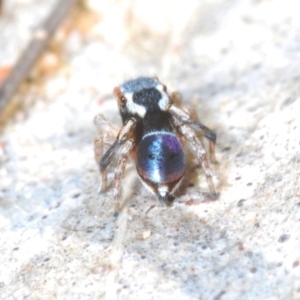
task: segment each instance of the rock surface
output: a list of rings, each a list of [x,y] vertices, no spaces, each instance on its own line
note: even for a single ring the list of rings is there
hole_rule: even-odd
[[[295,1],[266,0],[212,1],[151,1],[117,1],[88,1],[88,5],[99,15],[99,21],[83,37],[77,32],[71,33],[64,46],[67,64],[60,72],[47,78],[42,95],[32,87],[26,97],[34,100],[2,127],[0,142],[0,299],[250,299],[300,299],[300,187],[299,176],[300,154],[300,98],[300,34],[299,4]],[[202,198],[208,187],[196,160],[191,156],[189,173],[172,208],[163,207],[140,184],[133,165],[129,165],[124,178],[123,195],[128,204],[118,219],[113,217],[112,189],[101,195],[97,194],[99,175],[93,156],[93,140],[96,134],[93,124],[94,115],[100,112],[118,127],[121,123],[116,103],[112,96],[112,88],[124,80],[139,75],[157,75],[166,83],[170,91],[177,90],[183,94],[183,105],[196,111],[200,120],[218,133],[217,154],[219,164],[214,173],[220,197],[218,201],[188,205]],[[32,11],[41,12],[39,19],[50,5],[39,1],[15,1],[6,7],[1,20],[5,25],[0,37],[0,64],[11,64],[24,44],[24,31],[29,36],[32,29]],[[10,44],[9,39],[13,32],[17,42]],[[22,20],[22,32],[17,20]],[[109,177],[111,183],[112,172],[110,168]]]

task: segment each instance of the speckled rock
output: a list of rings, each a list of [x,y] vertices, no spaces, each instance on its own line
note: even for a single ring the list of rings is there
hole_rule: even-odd
[[[299,6],[296,1],[234,1],[219,0],[213,1],[167,2],[125,1],[121,4],[108,1],[88,1],[90,7],[99,14],[99,22],[83,37],[74,31],[64,45],[68,68],[46,79],[43,96],[33,88],[26,96],[35,99],[34,104],[26,107],[4,125],[0,139],[0,299],[213,299],[217,300],[248,299],[300,299],[300,198],[299,170],[300,160],[299,116],[300,40]],[[188,174],[172,208],[164,207],[141,185],[133,165],[129,165],[124,178],[123,195],[126,207],[117,219],[113,217],[112,189],[101,195],[97,194],[99,175],[93,156],[93,140],[96,134],[93,122],[94,115],[101,112],[116,126],[121,125],[116,103],[112,96],[113,87],[129,77],[153,74],[159,76],[168,86],[170,91],[177,90],[183,94],[183,105],[195,111],[201,121],[218,133],[217,154],[219,165],[214,168],[215,180],[220,196],[218,201],[202,202],[204,192],[208,190],[204,177],[195,159],[190,154]],[[32,11],[40,8],[39,1],[15,1],[14,11],[9,5],[5,14],[20,15],[30,31]],[[1,46],[5,44],[16,23],[6,16],[5,31],[0,36]],[[1,47],[0,54],[18,52],[22,48],[16,43],[9,49]],[[113,177],[109,170],[109,183]]]

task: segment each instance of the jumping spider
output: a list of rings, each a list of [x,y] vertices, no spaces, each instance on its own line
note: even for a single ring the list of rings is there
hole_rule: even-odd
[[[101,181],[99,192],[105,191],[107,187],[107,168],[116,154],[118,154],[116,167],[114,173],[114,207],[117,215],[120,210],[121,179],[129,156],[135,160],[137,172],[142,182],[152,193],[156,194],[161,203],[166,204],[174,199],[172,194],[180,183],[186,171],[186,164],[183,146],[184,141],[189,142],[203,168],[212,198],[218,198],[214,187],[211,170],[205,149],[194,131],[198,131],[209,140],[209,152],[211,161],[216,163],[215,154],[216,134],[201,123],[190,118],[189,114],[175,105],[177,93],[168,94],[166,87],[157,78],[139,77],[139,78],[127,81],[114,89],[114,94],[117,98],[120,114],[124,125],[116,135],[115,140],[103,155],[104,144],[117,132],[100,114],[95,117],[95,123],[100,133],[95,140],[95,158],[99,165]]]

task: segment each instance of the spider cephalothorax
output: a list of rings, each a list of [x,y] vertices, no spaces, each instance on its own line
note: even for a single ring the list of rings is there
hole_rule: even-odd
[[[138,174],[144,185],[157,196],[161,203],[166,203],[173,200],[172,194],[182,179],[186,171],[186,163],[182,143],[183,139],[188,141],[193,149],[203,168],[212,196],[216,197],[211,171],[205,149],[193,130],[200,131],[209,141],[209,148],[211,160],[215,161],[214,152],[216,137],[215,133],[199,122],[192,120],[188,114],[174,104],[173,98],[175,94],[169,95],[166,88],[157,78],[140,77],[136,79],[127,81],[114,89],[123,123],[123,127],[119,132],[115,140],[103,155],[103,146],[105,142],[106,131],[113,129],[100,114],[96,116],[95,122],[99,130],[99,135],[95,140],[95,153],[96,159],[99,164],[101,177],[100,191],[104,191],[107,186],[107,179],[106,170],[115,154],[119,155],[114,174],[114,195],[116,212],[120,210],[119,202],[121,187],[121,179],[128,157],[132,156],[135,161]]]

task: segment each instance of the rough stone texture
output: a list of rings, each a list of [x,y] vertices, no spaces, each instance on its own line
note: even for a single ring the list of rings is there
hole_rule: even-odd
[[[0,162],[0,299],[269,299],[300,299],[300,200],[299,175],[300,153],[299,148],[300,30],[299,5],[297,1],[228,1],[224,0],[206,1],[117,1],[89,1],[89,5],[102,16],[98,24],[83,38],[75,32],[64,44],[69,67],[47,79],[43,96],[32,91],[27,96],[35,99],[34,104],[21,111],[2,128]],[[200,191],[207,192],[207,186],[196,160],[191,156],[189,173],[177,200],[172,208],[163,207],[140,184],[133,166],[128,168],[124,181],[123,197],[129,201],[127,207],[117,220],[113,216],[112,188],[103,195],[97,195],[98,171],[93,158],[93,139],[96,133],[92,121],[95,114],[102,111],[115,125],[121,126],[117,108],[111,92],[113,87],[125,78],[155,74],[164,80],[171,90],[179,90],[183,95],[183,104],[195,110],[202,121],[218,133],[217,157],[220,163],[215,173],[220,199],[214,202],[186,205],[184,201],[201,199]],[[38,1],[14,1],[15,5],[7,8],[5,14],[21,14],[24,28],[30,29],[32,10],[42,8]],[[23,38],[14,20],[6,17],[5,30],[14,30],[19,39]],[[9,51],[12,57],[21,50],[22,44],[15,43]],[[11,35],[2,33],[0,44],[5,45]],[[8,49],[1,46],[0,57]]]

